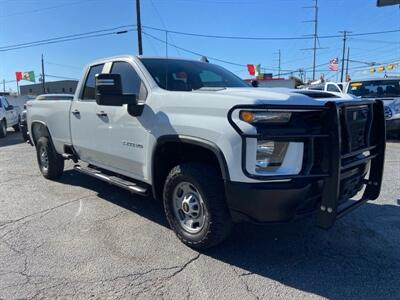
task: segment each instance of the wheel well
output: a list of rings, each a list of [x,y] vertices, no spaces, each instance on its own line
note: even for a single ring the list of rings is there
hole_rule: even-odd
[[[222,178],[226,180],[227,175],[227,171],[225,159],[223,157],[222,153],[218,153],[219,149],[211,149],[210,145],[199,145],[198,143],[194,143],[178,141],[171,141],[158,144],[153,154],[152,167],[152,178],[153,196],[157,199],[162,199],[163,190],[165,181],[171,169],[177,165],[188,162],[199,162],[214,166]]]
[[[31,129],[33,142],[36,145],[37,142],[40,137],[46,137],[50,138],[51,137],[49,132],[47,126],[41,123],[37,122],[32,124],[32,131]]]

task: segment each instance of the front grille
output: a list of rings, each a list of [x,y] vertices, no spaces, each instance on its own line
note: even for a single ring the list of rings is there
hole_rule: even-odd
[[[392,111],[391,110],[388,106],[385,106],[384,111],[385,115],[385,119],[390,119],[393,115]]]

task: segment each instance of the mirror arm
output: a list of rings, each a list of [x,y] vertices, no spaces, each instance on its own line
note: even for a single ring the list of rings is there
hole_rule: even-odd
[[[127,110],[130,115],[136,117],[141,115],[144,109],[144,104],[128,104],[127,106]]]

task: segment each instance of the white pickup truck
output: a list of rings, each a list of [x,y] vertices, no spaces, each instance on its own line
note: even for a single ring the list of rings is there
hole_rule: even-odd
[[[0,96],[0,138],[4,138],[7,134],[7,129],[8,127],[12,127],[15,131],[20,131],[20,126],[19,128],[20,120],[21,109],[17,106],[10,105],[6,97],[4,96]]]
[[[366,201],[376,199],[380,193],[385,149],[385,122],[382,102],[366,100],[347,101],[329,93],[310,91],[297,91],[279,92],[267,89],[250,87],[238,77],[219,66],[194,60],[121,56],[96,61],[87,67],[79,83],[73,100],[35,101],[28,103],[28,126],[33,143],[36,147],[39,167],[45,178],[54,179],[62,175],[65,159],[73,159],[76,170],[141,195],[151,194],[154,198],[163,201],[166,216],[171,227],[182,242],[195,249],[204,249],[218,244],[229,235],[233,222],[247,221],[261,223],[289,221],[305,215],[314,215],[319,227],[330,228],[337,219]],[[364,187],[366,187],[359,201],[347,201]]]

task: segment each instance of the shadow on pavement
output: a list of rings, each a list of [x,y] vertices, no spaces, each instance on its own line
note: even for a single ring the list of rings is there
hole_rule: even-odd
[[[19,132],[12,131],[8,130],[5,138],[0,138],[0,147],[16,145],[17,144],[25,143],[25,141],[24,141],[21,133]]]
[[[251,290],[253,279],[255,287],[264,287],[255,294],[261,295],[268,292],[265,282],[256,283],[260,278],[254,275],[265,277],[290,287],[331,299],[390,299],[399,298],[400,276],[400,207],[396,205],[400,200],[395,198],[392,205],[380,205],[370,202],[338,221],[332,229],[328,231],[317,229],[310,220],[286,224],[258,226],[247,224],[237,224],[231,237],[224,243],[217,247],[207,251],[203,254],[233,266],[246,282]],[[78,185],[97,192],[100,198],[125,208],[163,226],[168,227],[161,204],[150,197],[148,199],[133,195],[128,192],[69,169],[59,181],[60,183]]]
[[[64,184],[80,186],[82,187],[96,192],[98,197],[126,209],[138,214],[148,219],[165,227],[168,227],[164,214],[162,203],[153,199],[152,197],[145,197],[133,194],[121,188],[108,184],[97,179],[73,170],[67,170],[60,179],[56,180],[59,182]]]

